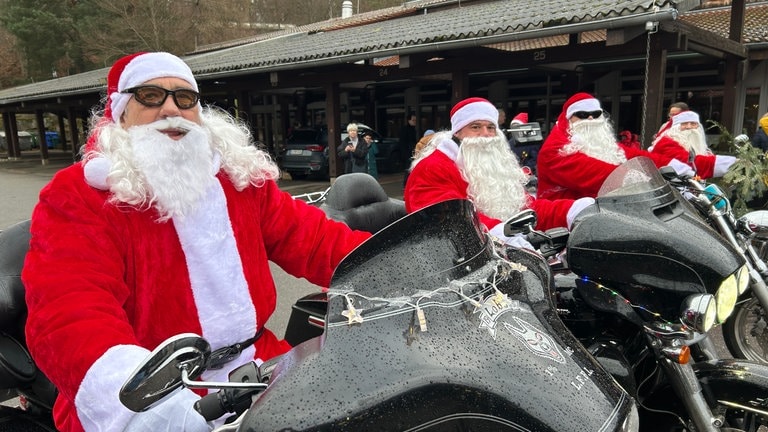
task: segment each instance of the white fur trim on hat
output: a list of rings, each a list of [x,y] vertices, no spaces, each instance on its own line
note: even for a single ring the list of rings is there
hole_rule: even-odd
[[[696,112],[692,111],[683,111],[672,117],[672,125],[678,125],[682,123],[691,122],[700,123],[700,117]]]
[[[566,119],[570,119],[575,112],[584,111],[588,112],[601,110],[601,106],[599,101],[594,98],[587,98],[575,102],[567,108],[566,113]]]
[[[184,61],[174,55],[163,52],[152,52],[137,56],[127,64],[119,78],[117,92],[110,94],[112,117],[117,123],[120,118],[132,94],[119,93],[157,78],[171,77],[185,80],[197,92],[198,87],[192,71]]]
[[[489,102],[483,101],[478,101],[467,104],[456,111],[451,117],[451,131],[454,135],[465,126],[475,121],[487,121],[491,122],[498,127],[498,111],[496,107]]]

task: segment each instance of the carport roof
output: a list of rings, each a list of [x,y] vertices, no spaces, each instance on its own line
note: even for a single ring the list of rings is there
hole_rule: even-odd
[[[651,0],[521,0],[515,1],[422,0],[408,2],[400,6],[275,32],[262,36],[207,47],[208,51],[199,51],[184,57],[199,80],[290,69],[307,68],[422,52],[430,52],[524,40],[591,30],[618,28],[647,21],[662,21],[676,19],[678,14],[698,5],[698,0],[667,1]],[[107,68],[0,91],[0,106],[23,102],[104,91]]]

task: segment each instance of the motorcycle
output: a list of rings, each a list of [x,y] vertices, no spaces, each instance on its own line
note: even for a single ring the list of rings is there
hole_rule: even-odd
[[[24,289],[20,276],[21,270],[29,241],[29,220],[14,225],[0,232],[0,398],[5,404],[0,406],[0,430],[40,432],[55,432],[52,419],[52,408],[58,391],[49,380],[38,370],[25,345],[24,326],[26,315],[26,307],[24,299]]]
[[[662,169],[663,176],[681,192],[697,213],[743,256],[748,269],[749,281],[749,289],[739,297],[733,314],[723,323],[722,332],[725,343],[730,353],[735,357],[764,363],[768,363],[768,317],[765,313],[768,309],[768,286],[765,281],[768,276],[768,267],[765,262],[766,254],[766,239],[765,234],[768,230],[768,221],[765,217],[766,211],[750,212],[740,218],[736,218],[727,195],[714,183],[709,184],[696,178],[679,176],[672,170]]]
[[[546,289],[549,275],[547,266],[537,254],[516,250],[505,258],[497,255],[489,238],[485,236],[469,201],[453,200],[431,206],[409,215],[384,228],[348,255],[336,269],[328,291],[328,311],[324,335],[299,344],[279,359],[270,373],[249,364],[230,375],[230,383],[195,382],[210,356],[210,345],[195,335],[183,335],[160,346],[122,387],[121,402],[136,412],[152,406],[179,386],[223,388],[202,398],[197,407],[209,418],[234,409],[236,419],[217,430],[259,431],[290,430],[481,430],[528,430],[551,431],[578,430],[637,431],[637,412],[634,401],[576,340],[557,317]],[[245,401],[250,404],[241,415],[236,408]]]
[[[259,368],[249,364],[230,375],[230,383],[194,382],[204,368],[211,348],[196,335],[184,335],[185,344],[160,347],[124,386],[123,403],[134,411],[145,409],[179,386],[222,389],[201,398],[200,411],[215,407],[209,419],[228,411],[236,418],[219,430],[332,430],[361,429],[440,430],[444,428],[490,430],[638,430],[757,431],[768,424],[768,366],[734,359],[697,359],[690,354],[714,326],[727,320],[739,294],[747,289],[748,273],[743,257],[694,214],[648,159],[636,158],[619,167],[606,181],[594,205],[581,213],[571,228],[563,261],[578,277],[572,287],[554,286],[551,265],[539,254],[493,245],[481,232],[471,206],[464,201],[436,204],[390,224],[347,257],[339,266],[327,295],[326,314],[296,308],[291,320],[306,336],[285,356]],[[530,212],[507,223],[509,234],[534,225]],[[291,406],[309,407],[306,414],[282,411]],[[323,325],[319,337],[311,337],[313,325]]]

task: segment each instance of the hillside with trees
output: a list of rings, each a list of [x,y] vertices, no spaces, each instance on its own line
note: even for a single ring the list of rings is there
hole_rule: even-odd
[[[194,51],[196,47],[250,36],[275,30],[327,20],[341,15],[342,0],[55,0],[0,0],[0,52],[4,60],[0,65],[0,89],[79,73],[108,66],[124,54],[139,51],[166,51],[179,55]],[[404,0],[352,0],[355,14],[403,4]]]

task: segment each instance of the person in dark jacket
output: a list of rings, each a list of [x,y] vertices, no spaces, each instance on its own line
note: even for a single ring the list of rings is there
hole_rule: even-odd
[[[768,112],[762,116],[760,120],[755,134],[752,139],[752,146],[756,148],[760,148],[764,152],[768,151]]]
[[[358,125],[354,123],[350,123],[347,127],[348,135],[337,148],[337,154],[344,162],[344,173],[361,172],[368,173],[367,157],[368,147],[364,141],[358,135]]]

